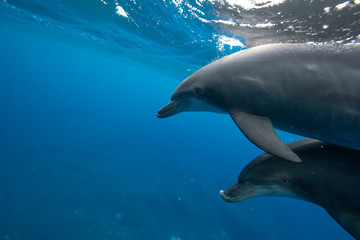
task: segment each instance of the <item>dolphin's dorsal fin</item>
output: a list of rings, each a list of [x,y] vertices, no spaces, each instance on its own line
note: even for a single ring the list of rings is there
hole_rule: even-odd
[[[331,210],[327,210],[327,211],[343,228],[355,238],[355,239],[360,240],[360,215],[358,211],[352,212],[346,212]]]
[[[294,162],[301,162],[301,159],[284,143],[281,140],[277,135],[271,122],[269,118],[236,110],[231,110],[230,114],[232,118],[235,122],[238,127],[248,139],[261,149],[275,156]]]

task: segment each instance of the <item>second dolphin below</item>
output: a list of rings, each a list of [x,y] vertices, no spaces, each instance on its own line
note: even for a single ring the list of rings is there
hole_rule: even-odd
[[[181,83],[172,95],[170,103],[158,111],[157,117],[164,118],[186,111],[207,111],[230,114],[235,123],[248,139],[265,151],[281,158],[300,163],[299,157],[284,144],[276,134],[274,128],[350,148],[360,150],[360,44],[337,45],[291,44],[269,44],[248,49],[222,58],[200,69]]]
[[[256,197],[271,196],[278,196],[289,197],[311,202],[322,207],[346,230],[356,239],[360,240],[360,151],[353,150],[330,144],[321,141],[309,139],[305,139],[287,145],[303,160],[301,164],[290,162],[268,154],[263,154],[252,161],[243,169],[238,178],[238,182],[234,185],[225,191],[221,190],[220,193],[223,199],[229,202],[237,202]]]

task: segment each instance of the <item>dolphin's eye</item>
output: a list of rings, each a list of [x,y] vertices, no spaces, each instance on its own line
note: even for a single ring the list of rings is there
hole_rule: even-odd
[[[196,94],[200,94],[202,90],[201,89],[200,87],[196,87],[195,86],[194,91]]]
[[[290,181],[288,179],[284,178],[282,178],[281,181],[283,184],[286,184]]]

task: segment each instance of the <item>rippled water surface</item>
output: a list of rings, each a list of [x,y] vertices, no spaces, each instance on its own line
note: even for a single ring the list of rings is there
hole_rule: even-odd
[[[118,1],[108,0],[49,0],[45,1],[37,0],[31,1],[1,0],[0,5],[1,13],[12,17],[16,21],[23,24],[35,24],[52,31],[58,32],[97,47],[116,53],[128,54],[140,58],[144,55],[194,65],[202,65],[227,54],[238,51],[248,46],[277,42],[351,42],[358,41],[360,37],[360,26],[359,22],[360,4],[358,0],[347,1],[341,0],[322,1],[306,0],[274,0],[270,1],[256,0],[157,0],[151,1],[129,0]]]

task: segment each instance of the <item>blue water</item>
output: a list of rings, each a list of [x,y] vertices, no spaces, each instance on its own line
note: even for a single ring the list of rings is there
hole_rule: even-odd
[[[19,1],[1,0],[0,5],[0,197],[0,240],[54,240],[73,239],[113,240],[168,240],[175,239],[190,240],[315,239],[352,239],[321,207],[301,201],[283,198],[257,198],[234,204],[225,203],[217,192],[234,184],[241,169],[261,152],[241,134],[229,116],[211,113],[186,113],[164,120],[158,119],[154,113],[169,100],[172,92],[183,79],[201,66],[220,57],[245,48],[239,42],[246,44],[246,37],[216,26],[216,22],[206,23],[193,15],[184,16],[193,10],[191,4],[205,13],[204,19],[230,21],[229,12],[225,12],[222,5],[213,5],[208,1],[129,1],[120,3],[129,17],[119,16],[114,10],[117,2],[103,1]],[[280,132],[280,136],[288,142],[300,137]],[[232,43],[221,45],[221,36],[233,39]],[[355,3],[342,11],[357,11],[359,7]],[[346,32],[356,39],[358,26]],[[156,3],[161,7],[149,8]],[[137,11],[140,5],[144,11]]]

